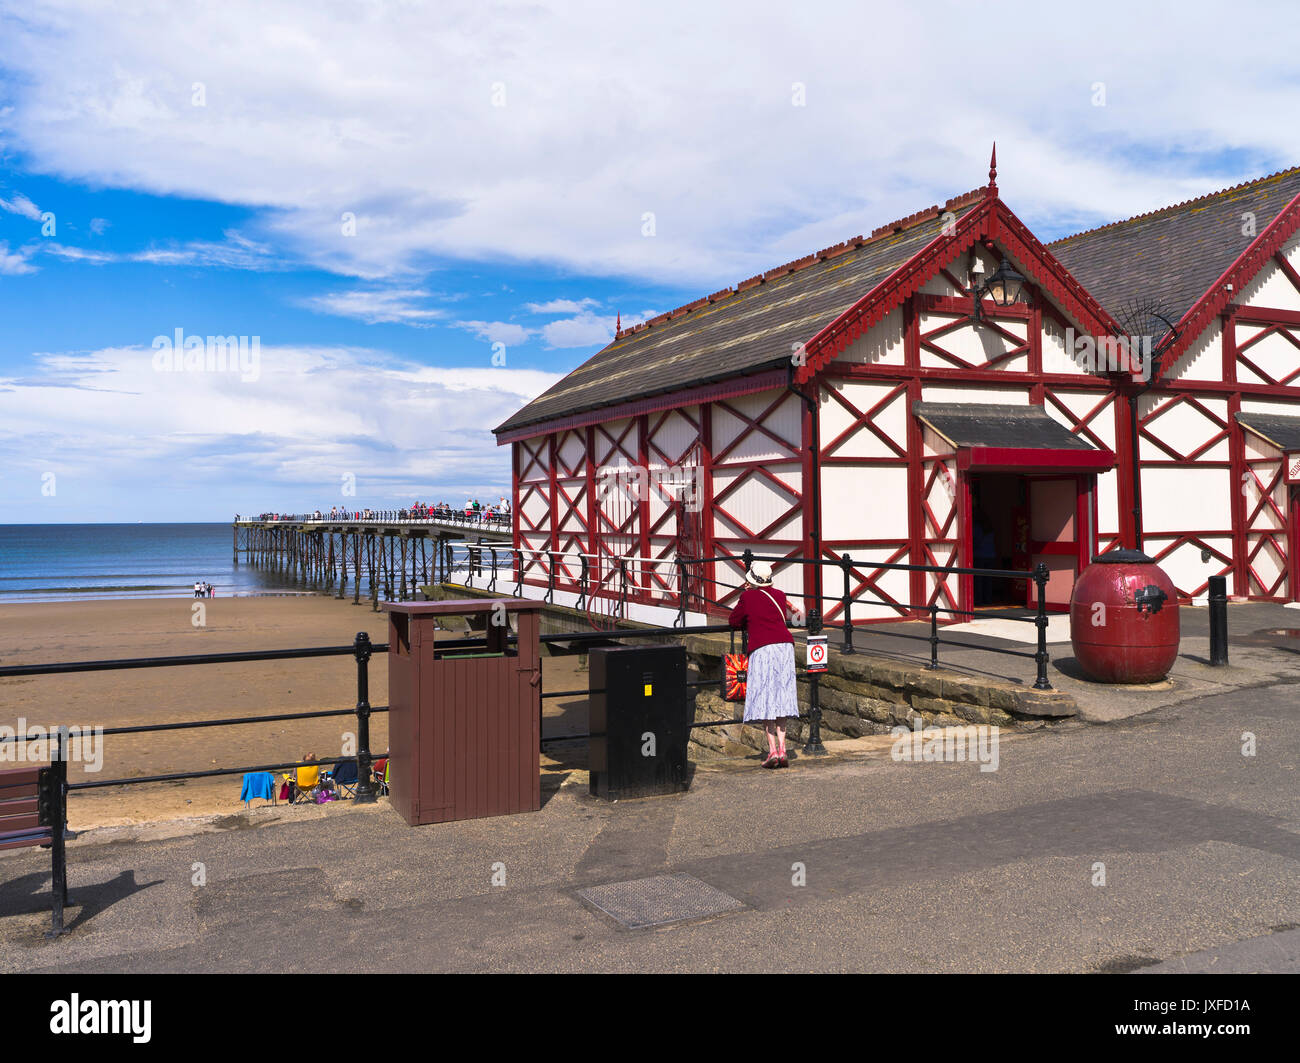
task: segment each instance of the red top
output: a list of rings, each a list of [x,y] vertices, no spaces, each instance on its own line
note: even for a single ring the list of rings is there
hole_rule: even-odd
[[[788,605],[786,597],[780,590],[770,587],[761,590],[751,587],[743,592],[735,608],[731,611],[730,622],[733,627],[746,627],[748,632],[748,651],[752,653],[763,646],[782,642],[793,643],[793,638],[786,624]]]

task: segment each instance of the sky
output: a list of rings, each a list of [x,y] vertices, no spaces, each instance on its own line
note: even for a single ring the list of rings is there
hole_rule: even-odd
[[[366,2],[0,2],[0,523],[227,520],[236,514],[495,498],[509,490],[510,458],[489,430],[609,342],[618,316],[627,325],[987,183],[989,147],[997,140],[999,194],[1044,241],[1299,165],[1300,68],[1292,56],[1300,5],[1236,3],[1230,25],[1211,4],[1000,5],[821,3]]]

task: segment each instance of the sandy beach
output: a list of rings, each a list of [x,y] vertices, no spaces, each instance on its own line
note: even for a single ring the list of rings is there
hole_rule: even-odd
[[[386,614],[326,596],[216,598],[205,601],[205,625],[194,626],[191,599],[113,600],[0,605],[0,659],[5,665],[345,645],[364,629],[376,643],[387,640]],[[143,669],[0,679],[0,723],[14,728],[21,717],[29,726],[111,727],[355,707],[357,668],[349,657]],[[328,763],[340,752],[345,733],[355,731],[354,715],[315,720],[289,721],[103,738],[103,765],[97,774],[84,774],[82,764],[69,763],[69,782],[296,761],[309,751]],[[212,779],[143,784],[74,792],[68,805],[72,830],[192,816],[243,812],[240,775]],[[544,670],[546,689],[578,689],[587,684],[574,659],[549,659]],[[377,654],[370,666],[370,701],[374,706],[387,704],[387,657]],[[371,749],[378,754],[387,749],[387,717],[382,712],[371,718]],[[565,719],[564,730],[584,730],[584,719]],[[548,717],[564,708],[548,702]]]

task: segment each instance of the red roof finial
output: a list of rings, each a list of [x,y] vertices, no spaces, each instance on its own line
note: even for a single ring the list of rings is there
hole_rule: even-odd
[[[621,312],[619,312],[616,317],[616,339],[621,333]]]
[[[997,177],[996,160],[996,142],[994,142],[990,161],[989,180],[988,190],[991,196],[996,196],[997,192],[996,175]]]

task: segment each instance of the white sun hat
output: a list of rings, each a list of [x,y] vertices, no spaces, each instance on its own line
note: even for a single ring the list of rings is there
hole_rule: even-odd
[[[760,561],[753,561],[745,576],[746,582],[753,586],[770,586],[773,578],[772,567],[768,562]]]

